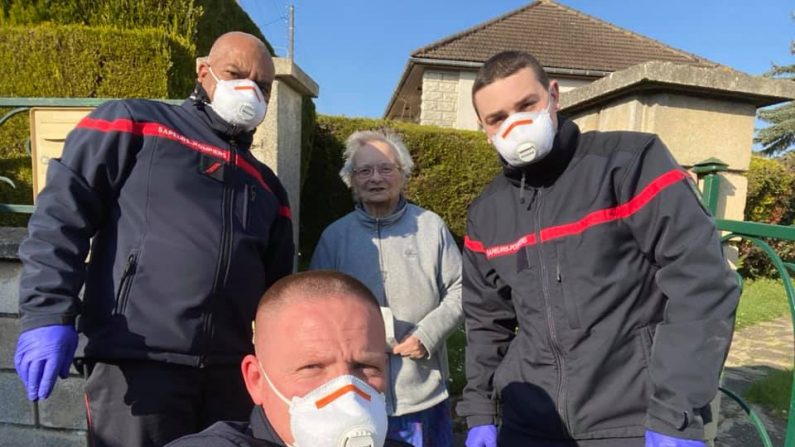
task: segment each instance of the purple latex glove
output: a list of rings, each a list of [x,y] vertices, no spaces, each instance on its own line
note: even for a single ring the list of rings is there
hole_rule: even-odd
[[[497,427],[494,425],[479,425],[481,426],[476,426],[469,429],[465,443],[465,447],[496,447],[497,443]]]
[[[27,391],[27,398],[32,401],[49,398],[58,374],[62,378],[66,378],[77,347],[78,337],[76,330],[70,325],[51,325],[32,329],[22,332],[18,339],[14,361],[17,372],[24,384]]]
[[[665,435],[649,430],[647,430],[645,434],[645,447],[706,447],[706,443],[704,441],[678,438]]]

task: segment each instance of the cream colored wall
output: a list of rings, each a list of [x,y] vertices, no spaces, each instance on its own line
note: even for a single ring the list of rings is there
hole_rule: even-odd
[[[471,92],[476,76],[476,72],[470,71],[464,71],[458,72],[456,89],[457,97],[453,108],[455,115],[455,121],[450,120],[451,116],[444,114],[451,109],[446,99],[452,97],[438,92],[443,88],[449,89],[448,84],[454,77],[448,72],[432,72],[426,71],[426,76],[429,72],[435,74],[423,80],[422,112],[429,112],[426,118],[421,118],[421,123],[466,130],[478,130],[479,128],[477,116],[471,101]],[[566,92],[591,82],[586,80],[558,79],[561,92]],[[432,88],[431,94],[426,95],[426,88]]]
[[[433,125],[445,127],[454,127],[458,118],[457,113],[459,72],[426,70],[423,75],[422,90],[422,98],[420,119],[420,123],[426,125]]]
[[[300,176],[301,154],[302,102],[302,96],[287,84],[277,79],[273,85],[270,101],[265,119],[257,128],[251,148],[251,153],[259,160],[267,165],[276,173],[287,192],[291,210],[294,240],[297,248],[298,244],[300,209]]]
[[[572,118],[583,131],[594,130],[628,130],[655,133],[661,138],[681,165],[688,167],[712,157],[717,158],[728,164],[730,172],[724,173],[718,213],[719,217],[742,220],[747,192],[747,181],[743,174],[749,168],[756,108],[752,105],[718,99],[694,97],[675,93],[641,93],[605,103],[599,108],[576,114]]]

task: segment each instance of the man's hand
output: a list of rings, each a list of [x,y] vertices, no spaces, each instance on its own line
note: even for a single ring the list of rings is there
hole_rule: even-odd
[[[419,339],[413,335],[409,335],[403,339],[400,343],[394,346],[393,350],[393,354],[402,356],[403,357],[408,357],[415,360],[423,358],[427,356],[428,352]]]
[[[465,447],[496,447],[497,443],[497,427],[494,425],[479,425],[481,426],[476,426],[469,429],[465,443]]]
[[[77,347],[78,337],[76,330],[70,325],[51,325],[28,330],[21,333],[18,340],[14,361],[17,372],[24,384],[27,391],[27,398],[32,401],[49,398],[58,374],[62,378],[68,377],[70,365],[72,361]]]
[[[647,430],[645,436],[645,447],[706,447],[706,443],[704,441],[678,438],[665,435],[649,430]]]

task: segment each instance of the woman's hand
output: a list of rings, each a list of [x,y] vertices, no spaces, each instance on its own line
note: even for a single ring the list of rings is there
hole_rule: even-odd
[[[413,335],[409,335],[393,348],[393,354],[398,355],[416,360],[426,357],[428,354],[427,350],[419,339]]]

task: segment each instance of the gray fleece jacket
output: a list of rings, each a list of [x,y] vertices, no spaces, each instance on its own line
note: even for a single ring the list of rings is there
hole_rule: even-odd
[[[414,360],[390,354],[388,367],[387,408],[389,416],[397,416],[429,408],[449,397],[446,385],[448,374],[446,339],[463,320],[461,300],[461,257],[460,252],[442,219],[437,214],[401,200],[396,212],[384,218],[372,218],[360,206],[325,229],[316,248],[310,265],[310,269],[332,269],[351,275],[367,285],[379,301],[384,314],[388,349],[408,335],[415,335],[430,353],[426,358]]]

